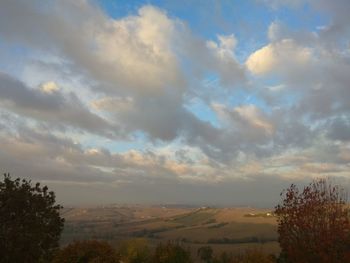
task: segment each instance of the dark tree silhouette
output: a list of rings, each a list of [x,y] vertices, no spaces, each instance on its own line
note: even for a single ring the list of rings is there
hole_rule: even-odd
[[[4,181],[0,181],[0,258],[1,262],[8,263],[27,262],[25,263],[38,262],[45,262],[49,260],[54,250],[58,247],[60,235],[63,229],[64,221],[60,216],[58,211],[63,207],[55,204],[55,196],[54,192],[48,190],[47,186],[41,187],[37,182],[33,187],[30,181],[19,178],[12,180],[9,174],[4,174]]]
[[[328,181],[324,179],[319,179],[312,182],[301,191],[293,184],[283,193],[284,197],[281,203],[276,206],[275,214],[277,215],[279,239],[281,250],[281,260],[288,262],[307,263],[311,262],[326,263],[350,262],[349,254],[350,250],[350,231],[349,210],[346,204],[346,193],[340,186],[334,186]]]

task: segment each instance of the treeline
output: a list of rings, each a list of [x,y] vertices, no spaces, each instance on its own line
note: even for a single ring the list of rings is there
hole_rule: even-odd
[[[248,250],[240,254],[233,254],[224,252],[218,255],[214,255],[213,250],[210,246],[205,246],[198,249],[196,254],[191,253],[190,248],[175,242],[160,243],[152,250],[145,239],[132,239],[123,242],[114,249],[108,242],[95,240],[85,241],[76,241],[63,248],[55,253],[52,263],[70,263],[77,262],[88,263],[92,262],[111,263],[192,263],[196,262],[217,263],[274,263],[278,259],[273,255],[268,255],[259,250]]]
[[[261,237],[251,236],[253,237],[235,238],[212,238],[207,241],[208,244],[232,244],[251,243],[263,243],[277,241],[277,238],[269,237]]]

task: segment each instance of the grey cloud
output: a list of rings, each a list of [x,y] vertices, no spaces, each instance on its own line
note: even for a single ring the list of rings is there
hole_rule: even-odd
[[[333,18],[332,23],[316,32],[293,31],[280,25],[270,28],[270,40],[274,50],[282,47],[283,59],[274,73],[285,87],[279,91],[262,91],[254,85],[260,80],[246,75],[245,68],[235,59],[235,40],[233,35],[221,36],[208,42],[195,36],[184,22],[172,18],[163,10],[150,6],[142,7],[137,14],[116,20],[109,17],[88,1],[21,1],[5,0],[0,2],[0,35],[6,42],[62,60],[62,63],[49,63],[39,56],[36,62],[41,67],[49,67],[65,80],[75,76],[82,78],[88,89],[100,99],[93,111],[79,94],[58,91],[46,93],[25,84],[8,75],[0,73],[0,106],[7,114],[0,115],[0,167],[19,176],[24,176],[53,183],[63,196],[71,196],[76,189],[84,189],[93,193],[106,189],[107,195],[98,197],[101,202],[117,200],[155,202],[162,196],[168,196],[165,202],[192,202],[227,203],[237,197],[240,203],[256,203],[256,198],[263,197],[272,202],[289,181],[276,173],[270,175],[263,163],[293,152],[306,158],[295,162],[276,162],[270,170],[291,169],[294,179],[306,173],[325,173],[347,175],[346,170],[350,154],[345,144],[349,139],[350,88],[348,88],[350,67],[348,48],[343,45],[348,39],[347,1],[311,1],[313,6],[327,11]],[[252,93],[259,104],[262,99],[262,106],[250,109],[248,105],[225,106],[222,111],[226,119],[217,127],[200,119],[184,106],[195,98],[208,105],[216,101],[229,101],[238,86]],[[96,139],[93,135],[115,139],[141,131],[157,150],[133,151],[117,153],[104,149],[92,149],[73,142],[71,130],[88,133],[92,141]],[[161,153],[161,147],[177,140],[182,145],[192,148],[200,153],[200,158],[190,158],[186,151],[178,151],[173,158]],[[288,52],[293,50],[310,51],[310,59],[303,67],[291,61],[298,52]],[[257,162],[262,171],[246,172],[244,179],[239,168],[246,161]],[[209,75],[215,77],[214,84],[203,87],[202,81]],[[84,193],[79,197],[94,202],[96,198]],[[15,124],[16,118],[25,120],[23,126]],[[64,188],[70,183],[74,184],[68,191]],[[151,22],[154,28],[143,25]]]
[[[105,173],[93,167],[76,164],[72,165],[63,161],[64,152],[79,151],[79,145],[75,145],[72,141],[65,139],[60,139],[52,135],[42,134],[37,133],[30,130],[21,128],[18,132],[17,136],[7,134],[7,137],[1,136],[0,138],[2,149],[0,153],[0,165],[3,172],[8,172],[16,176],[27,177],[36,180],[65,181],[96,182],[111,181],[110,177]]]
[[[60,56],[74,65],[76,72],[101,83],[98,88],[103,92],[126,95],[136,95],[150,92],[155,93],[160,90],[176,87],[181,90],[184,83],[176,63],[176,59],[172,56],[170,46],[165,42],[171,40],[176,23],[167,18],[165,13],[157,9],[149,7],[143,8],[137,16],[130,16],[129,19],[114,20],[105,16],[99,8],[85,1],[73,2],[64,0],[51,2],[43,6],[40,1],[29,3],[25,1],[6,1],[1,3],[0,17],[4,20],[0,29],[0,34],[4,36],[5,41],[13,42]],[[156,38],[148,39],[137,32],[148,29],[143,27],[142,20],[153,19],[149,17],[160,20],[155,31]],[[162,32],[162,30],[169,30],[169,32]],[[163,28],[162,23],[166,23]]]
[[[349,37],[348,30],[350,21],[346,12],[349,1],[324,1],[302,1],[308,3],[317,11],[322,11],[331,18],[330,24],[314,32],[295,31],[284,26],[282,21],[275,22],[270,26],[269,33],[271,43],[279,43],[285,39],[292,39],[297,46],[311,50],[311,57],[306,67],[291,67],[288,60],[280,66],[287,70],[280,72],[274,72],[280,79],[283,88],[278,91],[264,90],[258,94],[272,107],[284,109],[285,114],[277,118],[289,120],[283,123],[276,129],[281,145],[285,142],[296,142],[298,146],[306,147],[314,143],[313,138],[322,137],[325,133],[331,141],[346,137],[345,121],[341,125],[338,121],[339,117],[347,118],[350,112],[350,91],[348,87],[350,63],[348,52],[348,48],[345,44]],[[277,4],[289,4],[284,1],[271,1]],[[282,105],[285,100],[289,105]]]
[[[169,141],[182,136],[186,138],[197,136],[207,137],[206,133],[215,132],[216,129],[209,124],[199,120],[191,113],[178,104],[172,97],[164,97],[160,98],[154,98],[143,99],[135,103],[131,109],[124,112],[122,111],[117,111],[116,113],[124,124],[131,130],[135,130],[139,129],[148,133],[153,139],[160,139],[165,141]]]
[[[208,72],[217,74],[219,84],[224,87],[229,89],[233,89],[238,86],[246,84],[246,73],[244,68],[238,62],[235,57],[235,46],[225,45],[224,38],[234,38],[234,36],[217,36],[217,38],[206,42],[192,35],[188,29],[184,31],[181,39],[176,41],[177,46],[181,47],[177,50],[185,59],[186,63],[191,65],[188,70],[189,70],[192,77],[196,77],[199,79]]]
[[[78,184],[110,184],[114,185],[139,183],[156,184],[163,182],[174,182],[178,181],[178,174],[173,170],[171,165],[167,165],[167,158],[157,154],[147,153],[132,151],[124,154],[112,153],[105,149],[89,149],[85,150],[82,145],[75,143],[71,140],[43,132],[38,132],[22,124],[18,124],[13,128],[15,132],[0,133],[0,141],[2,148],[0,155],[0,166],[3,172],[9,172],[15,175],[30,178],[37,180],[51,182],[70,182]]]
[[[177,172],[168,165],[170,159],[158,153],[133,151],[126,153],[112,153],[105,149],[83,149],[82,145],[74,143],[72,140],[43,132],[38,132],[24,125],[17,124],[12,128],[16,130],[12,134],[8,129],[7,134],[0,134],[0,142],[2,146],[0,153],[0,166],[4,172],[9,172],[16,176],[26,177],[44,182],[56,191],[59,200],[67,204],[87,203],[128,202],[158,203],[160,195],[163,203],[179,203],[235,205],[247,205],[272,206],[277,202],[282,189],[287,187],[292,183],[305,184],[310,178],[296,179],[285,179],[278,174],[258,173],[250,175],[248,180],[237,177],[233,174],[233,178],[224,176],[222,181],[216,181],[213,185],[210,180],[190,180],[181,178],[182,174]],[[312,160],[331,164],[337,161],[336,157],[340,151],[339,147],[324,144],[315,150],[315,155],[305,159],[298,159],[296,168]],[[236,170],[230,170],[235,164],[225,166],[209,163],[214,168],[213,173],[218,177],[225,172],[229,174]],[[326,171],[321,167],[312,164],[304,165],[304,169],[296,172],[303,173],[314,172],[321,171],[326,173],[338,171],[330,168]],[[196,172],[199,178],[209,176],[194,168],[190,171],[193,176]],[[97,197],[91,193],[102,193]],[[182,162],[173,164],[180,166]],[[278,162],[282,167],[284,162]],[[291,165],[290,160],[285,163]],[[299,153],[297,157],[303,157]],[[328,156],[334,156],[333,160]],[[260,199],[265,201],[255,201]]]
[[[311,67],[309,73],[297,76],[293,79],[289,78],[288,80],[292,87],[299,86],[299,90],[303,96],[297,106],[299,114],[303,113],[310,114],[311,117],[315,119],[320,119],[330,117],[341,114],[349,114],[350,106],[349,100],[350,96],[350,90],[348,89],[348,85],[350,78],[348,73],[350,68],[350,60],[346,57],[341,56],[342,51],[334,52],[325,51],[326,55],[318,57],[316,63]]]
[[[328,25],[321,31],[320,36],[325,44],[330,48],[339,47],[344,47],[344,41],[346,42],[350,35],[350,31],[349,27],[350,19],[348,13],[350,6],[349,1],[345,0],[335,0],[331,1],[323,0],[318,1],[316,0],[310,0],[311,4],[317,9],[322,11],[327,14],[331,15],[331,23]]]
[[[126,202],[159,203],[159,197],[162,196],[162,203],[182,203],[220,205],[245,205],[272,206],[277,202],[279,192],[290,184],[288,180],[257,175],[249,181],[241,180],[226,180],[213,185],[207,182],[192,182],[178,179],[168,170],[161,165],[161,161],[148,167],[141,164],[139,166],[129,162],[120,155],[113,155],[106,151],[88,153],[83,151],[80,146],[67,139],[61,139],[52,135],[40,134],[23,128],[18,131],[20,136],[15,139],[10,137],[0,137],[2,148],[0,155],[0,165],[4,172],[9,172],[14,176],[25,177],[48,184],[50,188],[55,190],[59,201],[65,204],[94,204],[99,203]],[[99,168],[105,165],[115,167],[113,171],[106,172]],[[263,202],[256,202],[257,196],[261,196]],[[146,154],[144,158],[155,158],[155,156]]]
[[[331,120],[330,127],[328,132],[328,136],[332,139],[335,140],[346,141],[350,141],[350,122],[349,118],[338,118],[332,121]]]
[[[235,144],[235,140],[232,139],[232,135],[221,129],[215,127],[211,124],[200,120],[187,110],[178,106],[177,102],[171,97],[167,97],[163,96],[161,99],[157,98],[148,98],[147,101],[144,97],[141,101],[135,102],[125,102],[125,100],[116,100],[118,105],[112,103],[109,108],[115,115],[117,120],[121,121],[129,132],[141,131],[145,132],[149,139],[155,142],[159,140],[167,142],[180,138],[183,143],[199,148],[211,158],[217,161],[231,161],[236,155],[239,148]],[[228,145],[227,140],[231,141]],[[130,103],[131,105],[124,105]]]
[[[331,0],[333,1],[325,0],[260,0],[276,9],[280,8],[282,6],[286,6],[291,7],[295,9],[302,8],[304,4],[308,4],[315,10],[331,17],[330,25],[318,25],[323,27],[320,31],[320,37],[322,40],[322,45],[323,45],[329,48],[335,48],[340,46],[344,47],[344,43],[349,36],[350,32],[349,26],[350,20],[348,13],[350,6],[349,1],[345,0]]]
[[[32,109],[34,108],[39,111],[48,111],[52,110],[55,111],[60,109],[64,103],[64,99],[61,94],[46,94],[39,91],[29,89],[24,83],[17,80],[9,75],[0,72],[0,84],[1,100],[4,101],[4,100],[14,102],[18,107],[26,109]]]
[[[43,92],[38,89],[33,89],[29,88],[22,82],[6,74],[0,72],[0,106],[23,116],[26,116],[49,124],[55,126],[65,125],[74,128],[109,137],[116,137],[117,135],[118,127],[114,126],[102,118],[91,112],[86,108],[74,93],[64,94],[58,90],[51,93],[47,93]]]
[[[75,144],[72,140],[68,139],[60,138],[51,134],[39,133],[32,130],[27,127],[17,127],[17,137],[13,134],[8,134],[0,137],[2,148],[0,162],[1,169],[5,172],[9,172],[18,176],[20,175],[38,180],[60,181],[83,182],[111,182],[113,180],[109,174],[94,167],[94,162],[90,165],[86,165],[88,160],[84,163],[81,158],[72,158],[69,156],[83,156],[84,152],[79,144]]]
[[[224,86],[231,87],[244,81],[244,71],[230,52],[235,47],[219,40],[215,49],[209,49],[204,40],[193,37],[189,29],[180,21],[170,19],[164,11],[148,6],[141,8],[137,16],[130,16],[126,19],[114,20],[103,15],[101,11],[84,2],[72,3],[68,1],[63,1],[47,4],[42,8],[40,1],[31,4],[13,1],[4,1],[0,12],[7,21],[6,26],[0,27],[0,34],[4,34],[6,41],[16,41],[21,44],[26,43],[31,47],[61,56],[76,66],[78,72],[86,77],[98,82],[94,87],[94,92],[103,92],[119,96],[130,96],[134,101],[133,110],[118,113],[120,118],[116,120],[125,130],[130,131],[140,130],[148,134],[153,141],[159,139],[168,141],[183,135],[195,137],[201,137],[203,141],[207,135],[200,135],[204,133],[208,134],[216,131],[210,124],[202,122],[184,108],[184,97],[189,94],[191,83],[187,83],[187,74],[180,69],[180,64],[187,61],[191,64],[192,72],[198,72],[198,79],[208,72],[215,72]],[[149,16],[157,21],[156,27],[157,39],[146,39],[151,34],[140,34],[134,33],[144,30],[142,21],[149,22]],[[31,17],[24,30],[20,26],[26,22],[24,17]],[[19,21],[13,18],[21,15]],[[194,138],[185,138],[190,142]],[[211,141],[206,141],[205,144],[211,144]],[[40,34],[45,35],[41,40]],[[145,39],[139,38],[144,35]]]

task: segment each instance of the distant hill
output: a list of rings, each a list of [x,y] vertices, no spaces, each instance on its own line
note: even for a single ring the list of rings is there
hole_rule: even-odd
[[[174,240],[184,243],[194,249],[209,243],[217,251],[225,250],[233,251],[254,246],[259,246],[268,253],[277,253],[278,249],[276,227],[276,221],[269,209],[261,209],[238,207],[240,208],[218,208],[171,205],[146,206],[138,205],[109,205],[111,206],[64,208],[62,214],[66,220],[65,228],[61,243],[66,244],[73,240],[86,239],[99,239],[117,243],[123,240],[133,238],[147,238],[151,244],[156,244],[161,241]]]

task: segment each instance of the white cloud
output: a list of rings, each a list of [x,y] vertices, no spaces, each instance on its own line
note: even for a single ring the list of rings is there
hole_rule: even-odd
[[[246,65],[249,70],[254,74],[258,75],[262,75],[276,71],[290,70],[289,68],[295,69],[299,67],[304,68],[307,64],[311,62],[312,58],[312,50],[309,48],[300,46],[292,39],[283,39],[281,41],[269,44],[256,51],[250,55],[246,61]]]
[[[42,92],[50,94],[58,91],[59,89],[59,88],[55,82],[51,81],[49,82],[43,83],[40,87],[40,88]]]
[[[165,12],[152,6],[145,6],[140,9],[137,16],[131,16],[117,20],[112,20],[106,21],[106,30],[100,30],[96,32],[94,36],[96,47],[96,57],[101,63],[107,67],[108,73],[107,78],[114,82],[117,86],[130,92],[133,88],[137,94],[152,93],[161,93],[163,89],[172,88],[178,88],[182,82],[181,77],[172,45],[176,32],[178,26],[176,22],[168,18]],[[103,76],[103,72],[98,73]]]

